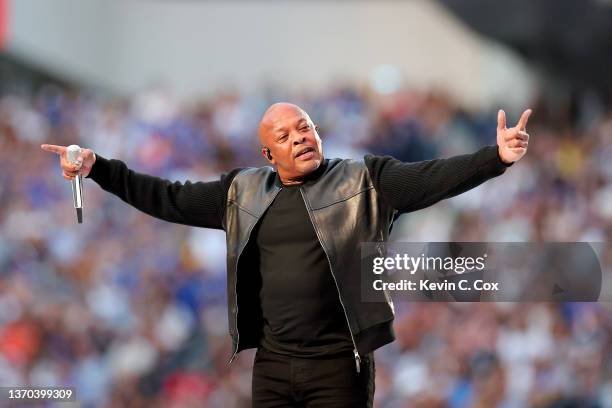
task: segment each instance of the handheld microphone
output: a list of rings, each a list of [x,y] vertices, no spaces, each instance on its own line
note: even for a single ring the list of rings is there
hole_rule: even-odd
[[[83,206],[82,175],[78,174],[71,182],[71,184],[73,195],[73,203],[76,210],[78,223],[83,223],[83,215],[82,210]],[[71,145],[67,147],[66,155],[67,153],[67,160],[73,164],[77,164],[78,157],[81,152],[81,148],[77,145]]]

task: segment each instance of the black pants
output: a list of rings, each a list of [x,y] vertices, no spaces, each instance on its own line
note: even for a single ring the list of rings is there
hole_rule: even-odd
[[[253,371],[252,390],[252,406],[256,408],[287,407],[308,407],[351,408],[372,407],[373,402],[375,370],[373,352],[361,358],[361,365],[360,374],[356,372],[355,360],[352,356],[331,358],[299,358],[281,355],[259,348],[256,353]]]

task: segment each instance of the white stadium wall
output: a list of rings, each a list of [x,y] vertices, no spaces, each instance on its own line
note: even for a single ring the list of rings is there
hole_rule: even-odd
[[[339,78],[360,83],[369,80],[374,72],[398,74],[404,85],[419,87],[441,86],[468,106],[479,107],[502,103],[509,108],[519,107],[527,103],[533,91],[534,76],[517,56],[499,45],[487,41],[472,31],[434,1],[289,1],[148,1],[12,0],[9,5],[10,32],[7,45],[9,52],[62,74],[121,93],[132,93],[156,81],[169,83],[179,95],[188,97],[213,93],[230,84],[239,90],[250,91],[269,81],[291,88],[323,88]],[[391,66],[386,71],[380,66]]]

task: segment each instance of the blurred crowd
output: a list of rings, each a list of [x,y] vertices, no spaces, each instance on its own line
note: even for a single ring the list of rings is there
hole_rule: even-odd
[[[471,152],[486,144],[495,144],[496,111],[472,111],[458,106],[442,92],[406,90],[383,96],[364,88],[340,87],[323,93],[286,95],[270,90],[254,96],[229,93],[185,105],[164,88],[150,88],[127,100],[48,84],[32,94],[9,93],[0,97],[0,385],[73,386],[83,407],[249,407],[252,351],[243,352],[231,365],[226,306],[225,245],[223,232],[170,224],[148,217],[101,190],[93,181],[85,180],[84,224],[76,224],[69,183],[62,178],[57,156],[39,150],[40,143],[84,145],[105,157],[124,160],[132,169],[172,180],[212,180],[235,167],[266,165],[259,153],[256,131],[260,116],[270,103],[288,99],[304,107],[319,126],[326,157],[362,158],[365,153],[388,154],[405,161],[417,161]],[[612,407],[612,318],[610,303],[398,303],[395,326],[397,341],[376,352],[376,408],[493,407]],[[399,219],[392,234],[395,240],[424,241],[572,241],[609,242],[612,238],[612,110],[597,104],[578,104],[578,110],[536,102],[528,127],[531,139],[527,156],[501,176],[465,194]],[[514,124],[520,112],[507,112],[509,126]],[[608,249],[604,265],[612,265]]]

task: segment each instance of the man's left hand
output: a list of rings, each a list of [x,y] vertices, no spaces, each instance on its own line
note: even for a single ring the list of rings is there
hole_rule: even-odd
[[[532,111],[530,108],[524,111],[515,127],[506,128],[506,118],[504,110],[499,110],[498,115],[497,137],[498,153],[501,160],[505,163],[509,164],[519,160],[524,156],[527,150],[529,138],[529,135],[526,131],[526,127],[528,119]]]

